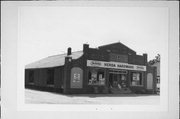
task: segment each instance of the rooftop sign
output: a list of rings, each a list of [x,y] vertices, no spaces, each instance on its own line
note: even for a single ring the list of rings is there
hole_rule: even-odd
[[[87,66],[92,67],[98,67],[107,68],[122,69],[131,70],[142,71],[146,71],[146,66],[140,65],[135,65],[126,63],[112,62],[99,61],[93,60],[87,60]]]

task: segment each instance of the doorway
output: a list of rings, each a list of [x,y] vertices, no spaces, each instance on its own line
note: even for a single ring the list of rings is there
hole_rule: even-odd
[[[122,74],[116,73],[111,72],[110,74],[109,72],[109,87],[112,89],[119,89],[119,90],[127,88],[127,78],[126,74]]]

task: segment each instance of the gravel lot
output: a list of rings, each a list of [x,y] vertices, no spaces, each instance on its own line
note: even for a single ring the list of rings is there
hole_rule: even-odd
[[[145,104],[152,105],[156,104],[155,105],[160,103],[160,96],[158,95],[148,95],[130,94],[92,94],[85,94],[67,95],[55,93],[49,92],[38,91],[34,90],[26,89],[25,92],[25,101],[26,103],[37,104],[58,104],[129,104],[138,104],[147,105]]]

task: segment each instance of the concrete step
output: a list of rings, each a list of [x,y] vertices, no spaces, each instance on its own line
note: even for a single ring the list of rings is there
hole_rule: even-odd
[[[116,94],[125,94],[132,93],[132,92],[129,88],[123,89],[125,88],[120,89],[116,88],[112,88],[111,91],[111,93]]]

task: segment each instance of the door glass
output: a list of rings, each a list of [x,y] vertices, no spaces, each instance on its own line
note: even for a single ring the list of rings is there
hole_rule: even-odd
[[[128,87],[126,85],[126,76],[122,74],[121,77],[121,86],[124,88]]]
[[[114,88],[119,89],[126,88],[126,75],[122,74],[116,74],[110,73],[109,76],[109,80],[110,88]]]

